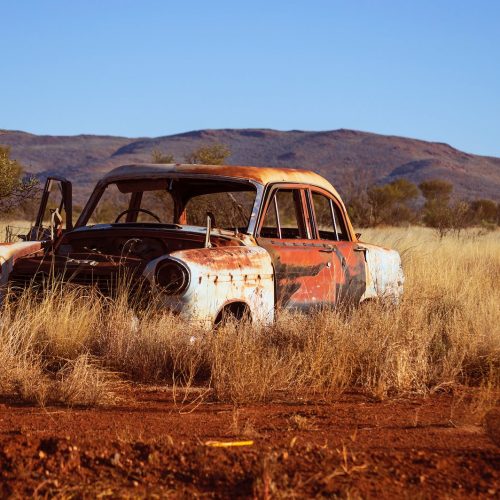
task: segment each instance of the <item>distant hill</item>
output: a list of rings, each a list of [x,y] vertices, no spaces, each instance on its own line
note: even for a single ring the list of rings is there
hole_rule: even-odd
[[[156,149],[173,155],[181,163],[187,154],[199,146],[216,142],[225,143],[233,152],[227,163],[231,164],[304,168],[315,170],[327,178],[342,192],[351,183],[385,183],[402,176],[416,183],[425,179],[438,178],[448,180],[454,184],[456,196],[469,199],[483,197],[500,201],[500,158],[488,157],[464,153],[446,144],[342,129],[322,132],[280,131],[265,129],[221,129],[217,130],[202,130],[154,138],[132,138],[89,135],[67,136],[46,136],[17,131],[0,130],[0,144],[11,146],[12,156],[20,161],[28,171],[42,177],[54,172],[63,175],[75,182],[75,198],[81,203],[96,181],[103,173],[116,166],[129,163],[150,161],[152,151]]]

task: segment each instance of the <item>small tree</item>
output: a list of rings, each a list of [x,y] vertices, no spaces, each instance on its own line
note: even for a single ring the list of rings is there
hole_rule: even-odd
[[[152,163],[159,164],[168,164],[175,163],[175,159],[173,155],[171,154],[165,154],[160,151],[155,149],[152,153],[151,155],[151,159]]]
[[[200,147],[185,157],[187,163],[194,164],[217,165],[223,165],[225,161],[231,154],[230,149],[226,146],[219,143]]]
[[[434,201],[438,202],[442,204],[446,204],[450,201],[450,197],[453,190],[453,186],[450,182],[439,179],[434,179],[432,180],[424,181],[418,186],[427,201]]]
[[[361,228],[371,227],[374,223],[373,218],[373,209],[368,196],[368,192],[375,183],[376,179],[374,173],[369,171],[365,175],[361,176],[355,170],[347,170],[343,177],[343,182],[341,188],[341,193],[345,203],[347,211],[354,226]]]
[[[11,212],[15,208],[21,207],[38,192],[39,182],[35,177],[24,177],[22,165],[17,161],[10,158],[10,148],[7,146],[0,146],[0,214]]]
[[[494,224],[498,223],[498,209],[497,205],[494,201],[487,199],[478,199],[470,202],[470,218],[472,223],[475,224],[487,223]]]
[[[438,179],[420,182],[419,187],[426,200],[423,209],[423,222],[428,226],[436,230],[440,238],[443,238],[448,232],[452,230],[458,221],[450,205],[450,199],[453,188],[452,184],[446,181]],[[463,207],[456,207],[460,209],[460,214],[464,216]]]
[[[418,195],[418,189],[416,185],[409,181],[401,178],[382,186],[373,186],[367,190],[368,197],[372,210],[373,223],[378,224],[383,223],[396,225],[413,220],[415,216],[410,204]]]
[[[372,209],[365,190],[359,192],[359,194],[355,196],[349,196],[346,200],[346,208],[353,225],[364,228],[373,225]]]

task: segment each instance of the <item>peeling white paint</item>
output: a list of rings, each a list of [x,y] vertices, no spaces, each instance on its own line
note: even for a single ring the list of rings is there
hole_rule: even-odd
[[[366,274],[367,278],[366,289],[361,301],[369,299],[378,298],[393,304],[398,304],[401,298],[403,292],[404,276],[402,268],[400,255],[397,251],[363,243],[359,244],[366,249],[365,253],[366,265]]]
[[[154,287],[154,276],[157,265],[165,259],[173,259],[184,265],[189,270],[190,280],[187,289],[179,296],[162,295],[160,299],[164,306],[177,313],[186,320],[193,321],[209,329],[223,308],[232,302],[240,302],[247,305],[251,313],[252,320],[259,324],[271,324],[274,320],[274,282],[271,258],[266,250],[257,246],[239,246],[237,247],[219,247],[207,249],[192,249],[178,251],[150,262],[144,271],[144,275]]]

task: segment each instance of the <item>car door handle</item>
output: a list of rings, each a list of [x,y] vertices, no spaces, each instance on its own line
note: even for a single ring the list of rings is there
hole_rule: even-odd
[[[357,246],[356,248],[355,246],[353,250],[359,252],[365,252],[366,250],[366,248],[365,247]]]
[[[329,248],[323,248],[319,250],[320,252],[327,253],[333,253],[334,251],[335,250],[331,247],[327,247]]]

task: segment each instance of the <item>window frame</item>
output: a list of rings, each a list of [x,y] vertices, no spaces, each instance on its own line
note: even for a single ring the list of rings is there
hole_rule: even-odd
[[[337,199],[329,192],[321,188],[313,186],[309,186],[307,190],[307,202],[309,211],[311,215],[312,234],[314,235],[316,240],[336,242],[336,243],[344,241],[353,241],[347,218],[344,209]],[[330,210],[334,227],[336,238],[335,240],[326,240],[320,237],[316,214],[315,211],[313,197],[313,193],[321,195],[325,197],[329,200]],[[339,239],[338,225],[344,228],[346,236],[346,240]],[[342,220],[337,221],[335,207],[342,218]]]
[[[261,238],[269,240],[275,239],[282,241],[313,240],[313,234],[310,222],[310,215],[309,208],[306,201],[308,185],[293,183],[276,183],[268,186],[266,190],[256,226],[256,238]],[[299,232],[299,238],[284,238],[281,229],[279,214],[279,209],[277,199],[275,195],[280,190],[294,190],[299,192],[300,201],[298,205],[300,212],[297,219]],[[266,214],[272,202],[274,207],[277,224],[277,237],[271,237],[261,236],[261,232]]]
[[[243,234],[254,235],[258,224],[259,209],[262,207],[262,201],[265,197],[265,189],[263,185],[255,180],[221,175],[197,174],[190,173],[172,172],[167,173],[159,172],[161,173],[148,175],[147,180],[154,181],[159,181],[166,180],[170,182],[178,179],[182,180],[199,179],[212,181],[237,183],[251,185],[255,190],[256,194],[248,226]],[[81,227],[89,227],[96,224],[90,223],[94,211],[108,185],[128,181],[132,182],[145,180],[144,174],[140,174],[107,176],[98,181],[90,195],[74,226],[75,229]],[[182,209],[182,204],[179,199],[175,199],[176,210]],[[176,220],[182,216],[181,212],[175,214]]]

